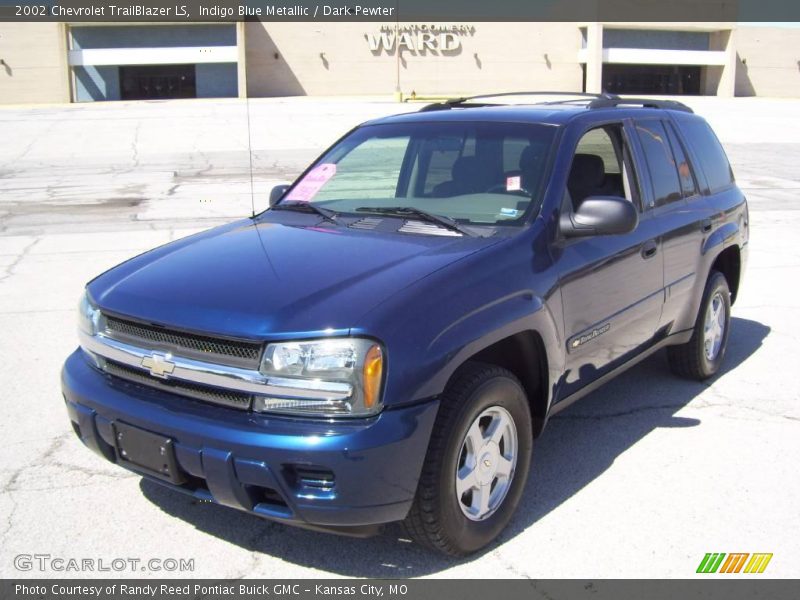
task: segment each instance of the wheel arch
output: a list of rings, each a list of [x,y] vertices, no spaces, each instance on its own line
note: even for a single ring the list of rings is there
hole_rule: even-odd
[[[503,338],[480,350],[467,358],[451,377],[455,376],[465,364],[475,362],[485,363],[505,368],[517,377],[525,390],[531,412],[533,436],[537,437],[543,430],[546,420],[549,404],[548,388],[550,384],[548,359],[544,340],[537,330],[524,330]]]
[[[730,290],[731,298],[731,305],[735,302],[737,298],[741,276],[741,253],[738,245],[731,245],[720,252],[714,260],[710,269],[709,278],[714,271],[720,271],[726,279]]]

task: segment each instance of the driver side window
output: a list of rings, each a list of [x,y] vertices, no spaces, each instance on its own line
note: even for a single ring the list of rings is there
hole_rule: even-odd
[[[613,124],[592,129],[585,133],[579,141],[573,158],[567,182],[566,190],[572,209],[576,210],[585,199],[591,196],[613,196],[622,197],[638,205],[638,197],[636,185],[632,178],[630,156],[622,130],[622,124]]]

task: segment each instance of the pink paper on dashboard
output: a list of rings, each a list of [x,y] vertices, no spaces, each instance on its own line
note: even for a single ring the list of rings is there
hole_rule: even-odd
[[[336,165],[333,163],[322,163],[307,173],[300,182],[290,193],[285,200],[307,202],[313,199],[318,192],[336,173]]]

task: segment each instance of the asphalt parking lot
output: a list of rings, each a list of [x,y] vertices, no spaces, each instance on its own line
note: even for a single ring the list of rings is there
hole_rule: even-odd
[[[691,577],[706,552],[773,552],[767,574],[776,578],[800,576],[800,539],[797,535],[800,500],[800,386],[797,377],[800,312],[800,119],[800,100],[696,98],[686,101],[710,120],[729,153],[738,181],[750,200],[752,230],[750,260],[734,315],[726,370],[705,385],[672,378],[660,353],[554,418],[534,448],[534,464],[524,503],[502,539],[481,555],[458,561],[433,555],[401,539],[397,527],[368,540],[342,538],[278,525],[164,490],[106,462],[82,447],[70,428],[59,389],[60,364],[76,344],[74,311],[84,283],[97,273],[154,246],[251,212],[246,104],[237,100],[122,103],[86,106],[0,108],[0,372],[3,408],[0,438],[0,577],[93,576],[93,572],[18,570],[14,558],[22,553],[111,562],[114,558],[194,559],[194,572],[143,574],[205,577],[574,577]],[[400,104],[367,100],[302,98],[250,101],[256,211],[266,207],[270,186],[290,180],[319,152],[355,124],[367,118],[408,109]],[[101,573],[106,577],[142,574],[127,570]]]

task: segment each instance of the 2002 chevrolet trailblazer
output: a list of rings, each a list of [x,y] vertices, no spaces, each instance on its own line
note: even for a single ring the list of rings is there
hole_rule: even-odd
[[[721,146],[706,122],[679,103],[600,95],[532,105],[495,105],[479,97],[434,104],[416,113],[382,118],[357,127],[322,155],[292,186],[277,186],[264,213],[171,243],[129,260],[92,280],[80,305],[80,347],[67,360],[61,377],[69,416],[82,442],[106,458],[180,491],[286,523],[358,535],[374,532],[383,523],[403,520],[415,541],[458,556],[486,546],[511,519],[527,481],[534,439],[542,432],[549,416],[664,346],[674,372],[701,380],[717,373],[724,358],[730,327],[730,308],[737,295],[747,250],[749,212]]]

